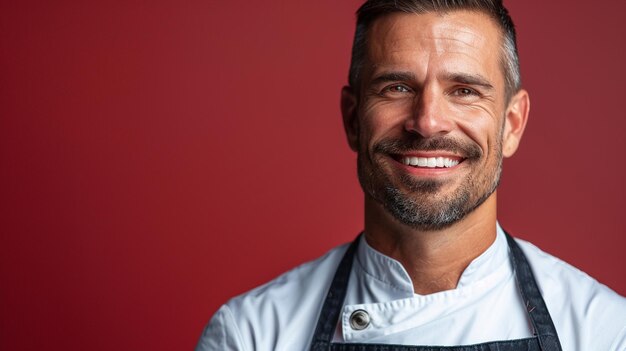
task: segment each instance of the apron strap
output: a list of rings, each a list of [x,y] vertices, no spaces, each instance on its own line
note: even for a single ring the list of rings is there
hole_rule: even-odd
[[[523,252],[512,236],[505,232],[511,254],[510,258],[514,269],[516,282],[522,298],[526,305],[526,310],[539,341],[542,351],[560,351],[561,349],[557,333],[544,300],[539,289],[529,264]]]
[[[355,253],[360,241],[361,234],[350,244],[338,267],[328,292],[320,314],[311,345],[311,351],[327,351],[329,348],[343,304],[347,290],[351,269],[353,262]]]

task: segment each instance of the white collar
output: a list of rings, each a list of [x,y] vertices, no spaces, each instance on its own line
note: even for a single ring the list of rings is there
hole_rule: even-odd
[[[360,244],[357,251],[356,256],[358,263],[367,274],[382,282],[407,293],[414,294],[413,285],[410,277],[400,262],[377,251],[368,244],[363,234],[360,239]],[[489,248],[471,262],[462,274],[455,290],[460,290],[489,277],[509,260],[508,255],[508,245],[504,232],[498,223],[496,223],[496,238]]]

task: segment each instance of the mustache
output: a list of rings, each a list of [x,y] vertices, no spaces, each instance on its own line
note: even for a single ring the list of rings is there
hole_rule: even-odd
[[[476,159],[482,156],[482,151],[478,145],[461,141],[450,137],[437,137],[435,138],[416,138],[411,140],[393,139],[384,139],[374,145],[373,149],[374,153],[393,154],[398,154],[410,152],[425,151],[447,151],[455,153],[467,159]]]

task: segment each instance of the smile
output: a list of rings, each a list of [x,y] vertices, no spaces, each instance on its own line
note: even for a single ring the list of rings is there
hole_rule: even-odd
[[[460,159],[453,159],[445,157],[423,157],[407,156],[403,156],[400,160],[400,162],[407,166],[429,168],[448,168],[456,166],[460,163]]]

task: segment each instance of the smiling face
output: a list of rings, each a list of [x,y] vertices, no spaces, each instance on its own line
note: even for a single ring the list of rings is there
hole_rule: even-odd
[[[500,61],[502,37],[498,28],[488,16],[477,12],[457,11],[444,14],[437,13],[415,14],[395,13],[376,20],[368,33],[367,60],[361,73],[361,86],[343,89],[342,110],[349,143],[358,153],[359,180],[366,194],[366,201],[376,201],[399,221],[415,229],[432,230],[442,229],[465,217],[492,195],[498,184],[503,156],[510,156],[515,150],[525,124],[528,111],[528,96],[524,90],[505,102],[505,81]]]

